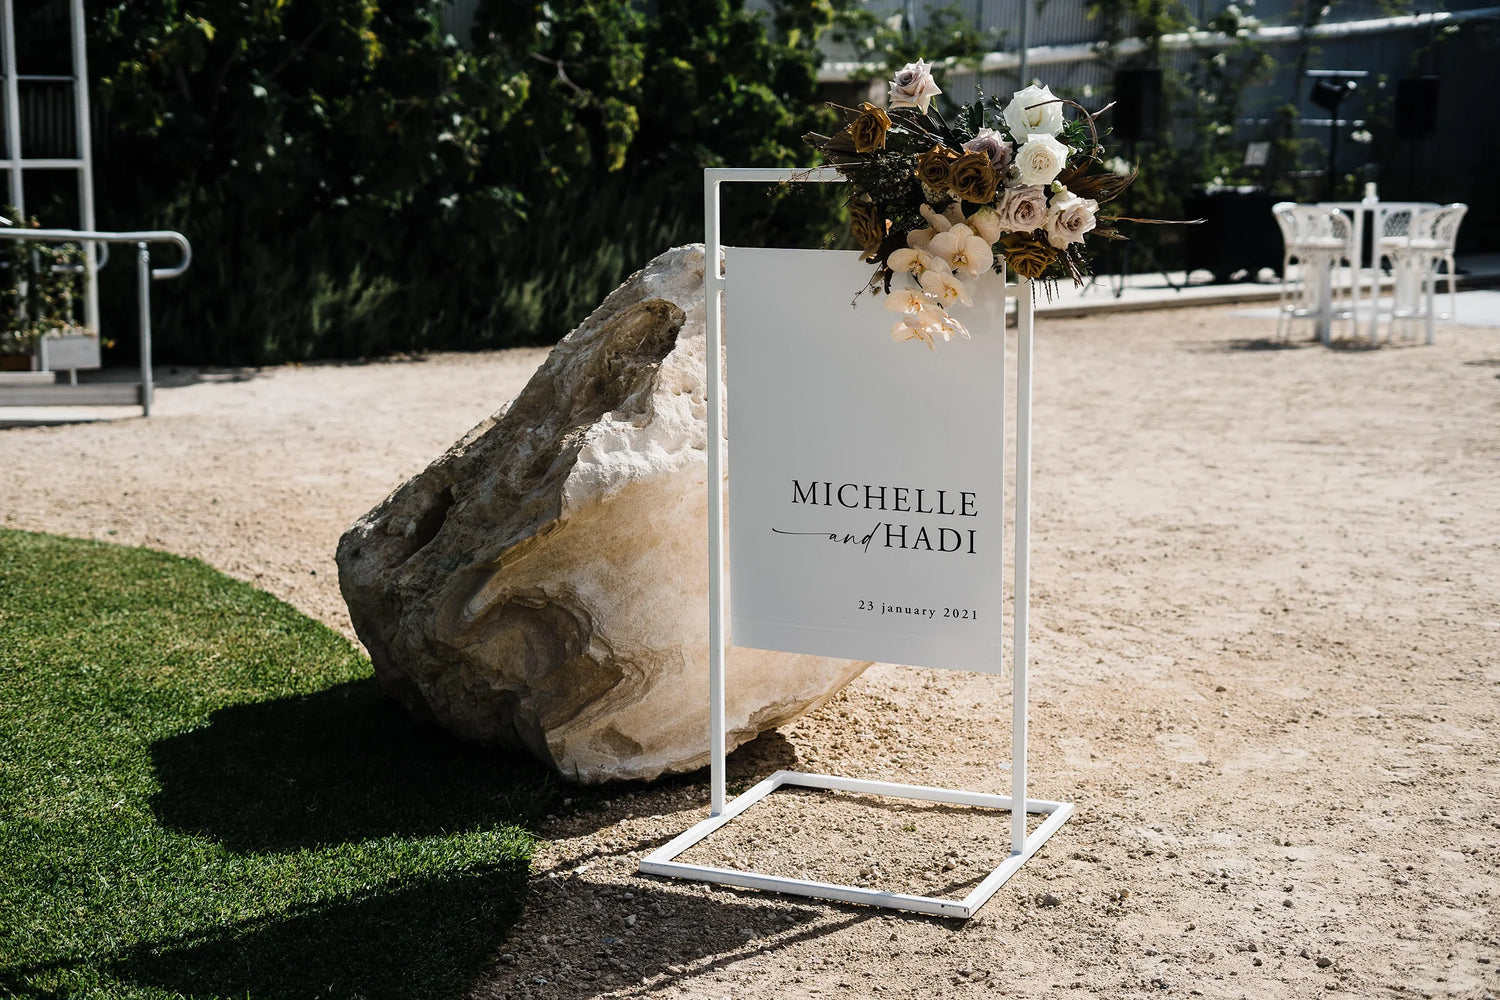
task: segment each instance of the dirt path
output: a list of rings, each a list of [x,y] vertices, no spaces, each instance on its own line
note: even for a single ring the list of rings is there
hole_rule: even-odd
[[[1218,308],[1046,322],[1038,337],[1031,793],[1076,801],[1078,815],[967,925],[639,877],[638,857],[705,814],[704,784],[680,780],[629,792],[606,807],[555,820],[537,854],[532,899],[474,993],[484,997],[1045,996],[1064,988],[1106,996],[1309,997],[1489,997],[1500,988],[1500,329],[1443,330],[1435,347],[1262,349],[1273,324]],[[520,388],[544,352],[518,351],[355,366],[311,366],[219,377],[160,392],[157,418],[0,430],[0,524],[147,545],[205,559],[348,632],[331,556],[344,527]],[[1008,793],[1009,679],[878,665],[823,710],[735,754],[731,777],[741,784],[782,764]],[[789,793],[758,807],[701,850],[700,857],[898,889],[961,894],[1009,850],[1004,818]]]

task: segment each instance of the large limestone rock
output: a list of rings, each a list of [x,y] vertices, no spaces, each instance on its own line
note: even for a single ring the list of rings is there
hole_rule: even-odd
[[[565,776],[586,782],[645,778],[702,767],[707,761],[707,673],[706,414],[703,247],[670,250],[631,278],[556,348],[514,402],[477,427],[345,532],[337,552],[341,589],[382,686],[411,709],[472,740],[525,746]],[[868,663],[733,648],[729,655],[726,715],[731,747],[816,707],[859,674]]]

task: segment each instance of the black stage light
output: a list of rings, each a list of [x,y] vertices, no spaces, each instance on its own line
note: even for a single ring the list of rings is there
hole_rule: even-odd
[[[1320,78],[1314,81],[1310,98],[1313,103],[1335,114],[1340,103],[1357,89],[1357,82],[1352,79],[1334,79]]]

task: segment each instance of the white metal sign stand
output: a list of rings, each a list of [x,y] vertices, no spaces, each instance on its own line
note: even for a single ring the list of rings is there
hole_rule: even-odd
[[[710,599],[710,734],[711,816],[646,857],[639,865],[641,872],[959,918],[970,918],[1072,814],[1073,804],[1027,798],[1027,707],[1031,418],[1034,307],[1032,283],[1023,279],[1017,288],[1018,316],[1017,428],[1013,664],[1012,795],[1006,796],[781,770],[726,804],[725,675],[724,497],[721,369],[723,356],[721,310],[726,281],[718,265],[722,249],[719,204],[721,183],[837,182],[843,179],[832,167],[801,171],[778,169],[710,169],[705,171],[706,254],[705,258],[707,367]],[[1010,811],[1012,836],[1010,856],[962,900],[927,897],[678,862],[674,859],[779,788],[786,785]],[[1046,817],[1036,830],[1027,835],[1027,817],[1032,813]]]

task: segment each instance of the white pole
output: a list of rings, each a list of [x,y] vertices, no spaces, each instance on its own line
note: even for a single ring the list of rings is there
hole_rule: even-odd
[[[153,408],[154,395],[152,357],[152,338],[150,304],[150,288],[152,277],[148,244],[140,241],[137,245],[138,255],[138,298],[140,337],[141,402],[144,416],[149,417]]]
[[[4,83],[4,106],[9,174],[9,202],[17,211],[16,225],[25,227],[26,223],[23,182],[21,167],[21,134],[19,120],[18,78],[16,63],[15,25],[11,0],[0,0],[0,33],[3,37]]]
[[[1029,14],[1031,0],[1019,0],[1020,4],[1018,40],[1018,68],[1019,80],[1017,89],[1023,89],[1031,83],[1028,78],[1029,66]]]
[[[704,189],[705,229],[705,256],[704,260],[706,345],[708,518],[709,536],[709,672],[711,816],[724,812],[726,795],[725,666],[723,522],[722,387],[722,345],[721,312],[723,281],[719,268],[720,248],[719,179],[706,172]]]
[[[1024,278],[1019,281],[1018,317],[1016,431],[1015,591],[1014,596],[1013,660],[1012,854],[1024,854],[1026,837],[1027,741],[1029,590],[1032,385],[1034,298],[1034,282]]]
[[[94,231],[96,224],[92,171],[91,122],[85,37],[85,17],[83,0],[73,0],[71,21],[73,48],[73,68],[75,80],[75,111],[77,118],[77,151],[80,162],[78,181],[81,229]],[[84,244],[86,273],[85,324],[96,333],[101,333],[99,297],[97,283],[97,243]]]

